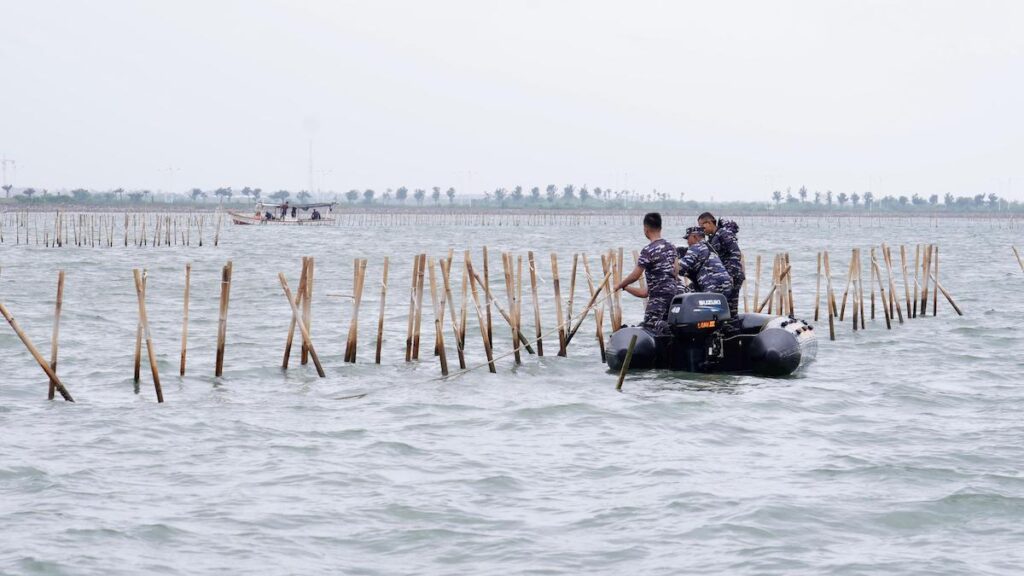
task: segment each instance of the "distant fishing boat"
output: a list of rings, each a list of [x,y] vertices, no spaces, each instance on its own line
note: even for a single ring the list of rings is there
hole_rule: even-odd
[[[333,225],[336,220],[332,217],[323,215],[320,210],[325,208],[330,215],[337,203],[301,204],[291,204],[286,202],[278,204],[258,202],[252,213],[246,214],[234,211],[227,211],[235,225],[303,225],[308,226]]]

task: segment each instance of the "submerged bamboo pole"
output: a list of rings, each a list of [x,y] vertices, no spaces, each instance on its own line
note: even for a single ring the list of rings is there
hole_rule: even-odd
[[[629,343],[624,361],[619,374],[616,386],[616,391],[621,391],[624,380],[630,364],[638,336],[637,334],[633,334]]]
[[[58,270],[58,280],[51,345],[51,352],[50,367],[55,375],[57,371],[58,353],[59,333],[61,313],[62,309],[65,274],[64,270]],[[51,379],[49,383],[48,394],[48,399],[54,399],[56,388],[56,381]]]
[[[186,263],[185,274],[183,316],[180,361],[180,376],[185,376],[186,370],[187,340],[188,336],[189,310],[190,286],[191,263]]]
[[[567,356],[566,343],[566,336],[567,336],[563,319],[563,313],[557,259],[557,254],[553,251],[550,255],[551,261],[552,277],[552,281],[555,299],[555,305],[556,317],[558,321],[559,349],[558,356],[564,357]]]
[[[283,272],[279,272],[279,280],[292,312],[293,318],[293,323],[299,327],[303,342],[306,346],[312,359],[319,377],[324,378],[325,374],[311,340],[310,335],[306,328],[305,322],[297,305],[297,300],[293,298],[286,279]]]
[[[885,290],[882,283],[881,274],[876,257],[872,248],[871,259],[871,265],[873,272],[873,278],[877,280],[877,284],[881,300],[882,307],[887,329],[891,329],[891,319],[889,315],[889,309],[886,303]]]
[[[233,264],[229,259],[227,263],[223,268],[222,275],[220,309],[218,325],[218,336],[215,367],[215,377],[222,377],[225,353],[227,322],[228,315]]]
[[[364,283],[365,272],[367,261],[366,259],[356,259],[354,266],[353,289],[353,300],[352,313],[346,346],[345,361],[351,363],[355,363],[357,355],[358,325],[359,310],[360,308]]]
[[[380,306],[378,320],[375,356],[375,363],[380,365],[381,361],[384,322],[384,318],[386,297],[388,277],[389,258],[385,257],[383,263],[383,268],[381,284],[380,299]]]
[[[826,303],[830,337],[831,342],[835,340],[835,315],[836,309],[835,298],[830,271],[829,255],[827,249],[823,254],[823,259],[826,281]]]
[[[315,260],[310,256],[307,260],[306,279],[305,285],[302,289],[301,302],[302,300],[302,310],[307,332],[311,333],[311,302],[313,295]],[[309,359],[308,350],[303,341],[301,346],[300,355],[300,365],[306,365]]]
[[[515,312],[516,308],[514,283],[511,259],[511,255],[506,252],[502,252],[502,264],[509,309],[511,312],[511,317],[512,321],[510,325],[512,333],[512,341],[514,356],[514,360],[517,365],[522,363],[519,342],[518,333],[515,323]]]
[[[425,253],[419,254],[419,264],[417,278],[417,288],[415,317],[412,346],[412,359],[418,361],[421,336],[421,328],[424,298],[427,257]]]
[[[134,382],[139,383],[141,379],[141,359],[143,339],[143,328],[141,314],[137,323],[136,339],[135,342],[134,367]],[[144,295],[147,281],[147,274],[144,268],[142,275],[142,289]]]
[[[133,273],[137,293],[139,314],[140,322],[143,328],[147,352],[147,356],[151,369],[155,391],[158,403],[164,402],[159,376],[154,347],[149,326],[145,303],[146,285],[142,274],[139,269],[134,269]]]
[[[765,298],[756,309],[756,313],[760,313],[762,309],[771,302],[773,296],[779,288],[781,283],[790,273],[790,267],[786,266],[779,274],[770,291]],[[769,314],[771,309],[769,307]]]
[[[420,262],[419,255],[415,255],[412,274],[407,325],[407,332],[405,362],[409,362],[412,360],[413,330],[415,325],[416,305],[416,296],[417,280]]]
[[[477,280],[473,268],[469,250],[464,251],[464,261],[469,278],[473,301],[480,326],[480,331],[488,363],[490,373],[496,373],[490,338],[487,329],[486,322],[481,309],[477,288]]]
[[[449,316],[453,331],[460,369],[466,369],[466,365],[464,351],[463,338],[456,313],[454,301],[451,289],[450,276],[452,258],[440,262],[442,274],[444,293],[450,312]]]
[[[434,320],[435,334],[435,348],[437,349],[442,376],[448,376],[448,367],[443,335],[443,308],[439,301],[436,277],[436,267],[435,259],[430,258],[429,263],[429,277],[432,306],[435,316]]]
[[[535,340],[537,347],[537,356],[543,356],[543,344],[540,306],[538,296],[537,279],[537,275],[535,257],[533,251],[528,251],[528,264],[530,276],[532,300],[534,312],[535,330]],[[584,265],[586,268],[586,261],[584,258]]]
[[[298,317],[294,314],[290,320],[289,329],[287,334],[282,364],[282,369],[287,369],[289,365],[291,351],[293,346],[296,324]],[[306,292],[305,288],[310,257],[302,257],[299,283],[296,295],[296,305],[299,305]]]
[[[933,276],[935,285],[937,286],[939,274],[939,247],[936,243],[934,247],[934,274]],[[937,314],[938,293],[933,290],[932,314],[934,318]]]
[[[910,289],[907,268],[907,255],[905,246],[901,244],[900,247],[901,267],[903,278],[905,300],[907,312],[907,319],[912,318],[911,313],[911,302]]]
[[[603,316],[604,306],[598,306],[594,313],[595,319],[595,334],[598,344],[601,361],[605,363],[605,347],[603,339]],[[583,253],[583,261],[585,274],[587,279],[590,296],[592,300],[596,300],[595,289],[592,276],[589,267],[589,258]],[[570,332],[570,340],[573,333],[574,332]]]
[[[1021,257],[1015,245],[1011,245],[1011,247],[1018,263],[1023,273],[1024,271],[1024,261]]]
[[[54,385],[56,389],[66,401],[74,402],[74,400],[57,375],[25,334],[4,304],[0,301],[0,313],[8,323],[50,380]]]
[[[942,285],[933,277],[934,285],[943,295],[954,309],[959,316],[963,316],[963,313],[959,307],[955,302],[950,295]]]

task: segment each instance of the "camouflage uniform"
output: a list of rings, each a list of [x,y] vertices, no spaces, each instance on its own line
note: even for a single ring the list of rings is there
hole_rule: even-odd
[[[727,296],[732,290],[732,283],[731,278],[717,255],[704,240],[689,247],[681,262],[679,273],[689,278],[695,286],[697,291],[719,293]]]
[[[648,299],[643,324],[651,328],[657,328],[659,323],[664,320],[665,315],[673,297],[685,289],[678,280],[674,268],[677,254],[674,246],[666,240],[660,238],[642,249],[637,264],[644,269],[648,292]]]
[[[726,294],[731,312],[734,317],[738,312],[738,300],[741,287],[745,279],[745,275],[740,250],[736,236],[739,228],[737,223],[729,220],[719,219],[717,232],[710,236],[707,240],[711,247],[718,255],[721,261],[732,280],[732,290]]]

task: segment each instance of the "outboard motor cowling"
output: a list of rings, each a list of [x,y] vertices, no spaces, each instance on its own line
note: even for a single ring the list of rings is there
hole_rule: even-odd
[[[720,327],[724,321],[730,318],[730,312],[727,300],[724,295],[716,293],[683,293],[674,296],[669,307],[667,321],[673,333],[691,335],[712,332]]]

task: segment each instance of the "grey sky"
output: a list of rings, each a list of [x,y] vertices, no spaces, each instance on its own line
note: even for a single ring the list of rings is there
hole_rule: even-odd
[[[786,187],[883,194],[992,192],[1024,200],[1024,2],[603,2],[488,2],[80,1],[0,0],[0,152],[18,161],[17,186],[167,189],[167,166],[175,166],[174,187],[254,186],[295,190],[307,188],[307,139],[314,137],[318,185],[325,189],[451,186],[473,193],[498,186],[564,184],[656,189],[697,199],[767,199],[771,189]]]

